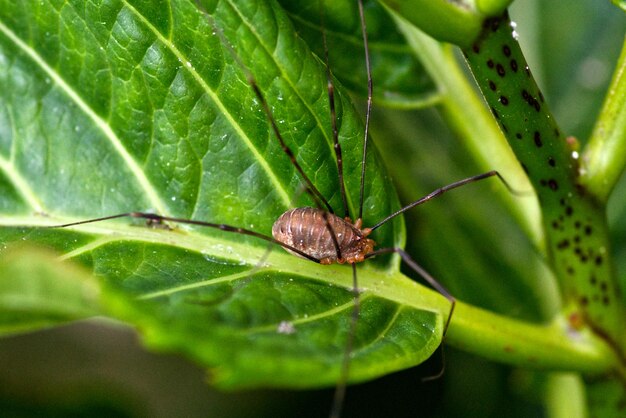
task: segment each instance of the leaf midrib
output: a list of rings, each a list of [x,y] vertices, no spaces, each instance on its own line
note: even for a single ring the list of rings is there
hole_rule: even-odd
[[[226,238],[229,232],[221,232],[225,237],[214,235],[204,235],[190,229],[164,230],[119,223],[110,222],[105,224],[88,224],[66,229],[97,236],[96,241],[102,244],[125,240],[173,246],[216,258],[256,266],[265,255],[267,249],[265,245],[257,246]],[[408,278],[398,271],[389,272],[377,269],[373,263],[363,262],[358,269],[359,288],[363,296],[370,294],[404,305],[423,310],[445,312],[449,311],[449,302],[438,293]],[[335,265],[320,265],[291,255],[279,249],[275,249],[267,256],[263,270],[290,274],[351,290],[352,286],[352,278],[351,269],[347,266]],[[33,216],[25,217],[6,217],[0,219],[0,226],[9,227],[43,227],[57,225],[63,222],[55,219]],[[95,248],[92,243],[86,244],[90,250]],[[71,252],[76,254],[76,249]]]

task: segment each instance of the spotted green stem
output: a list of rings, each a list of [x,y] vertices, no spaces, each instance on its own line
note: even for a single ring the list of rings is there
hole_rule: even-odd
[[[462,70],[458,65],[452,46],[438,42],[397,15],[391,14],[412,49],[420,59],[437,86],[441,94],[439,107],[443,115],[462,140],[478,166],[485,171],[497,169],[515,190],[530,190],[531,185],[503,137],[498,127],[489,113],[484,107],[480,98]],[[538,251],[544,251],[543,231],[538,221],[539,208],[535,199],[530,197],[518,198],[500,187],[500,196],[521,227]],[[440,68],[447,68],[442,72]]]
[[[486,19],[480,35],[470,47],[463,49],[471,70],[492,113],[537,192],[541,208],[547,248],[547,258],[559,282],[564,302],[564,313],[574,327],[587,326],[614,348],[618,356],[624,359],[626,329],[623,323],[625,312],[617,285],[610,253],[605,205],[582,184],[580,176],[578,156],[570,139],[559,128],[523,56],[507,13],[499,17]]]

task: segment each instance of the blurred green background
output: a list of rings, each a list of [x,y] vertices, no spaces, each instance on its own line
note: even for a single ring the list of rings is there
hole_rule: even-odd
[[[0,417],[58,416],[157,417],[315,417],[328,415],[333,389],[312,391],[283,391],[267,390],[225,394],[211,389],[206,371],[178,356],[145,352],[131,328],[108,321],[91,320],[30,334],[0,339]],[[545,269],[530,244],[504,210],[493,204],[490,183],[455,192],[408,215],[408,247],[417,260],[461,299],[502,313],[537,321],[548,316],[533,280]],[[592,128],[623,41],[626,20],[622,12],[608,1],[526,1],[516,3],[511,13],[531,67],[563,130],[584,142]],[[421,383],[421,379],[438,371],[442,361],[440,351],[424,365],[371,382],[349,388],[343,416],[362,416],[541,417],[541,375],[512,369],[445,347],[445,377],[433,382]],[[397,112],[375,110],[373,135],[397,183],[403,201],[409,201],[433,189],[482,170],[474,166],[435,109]],[[609,214],[619,277],[626,276],[626,182],[622,179],[610,202]],[[517,280],[505,281],[514,275]]]

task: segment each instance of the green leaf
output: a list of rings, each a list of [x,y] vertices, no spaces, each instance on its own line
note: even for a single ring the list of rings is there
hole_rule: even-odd
[[[96,223],[70,229],[47,229],[42,226],[136,210],[152,210],[160,214],[223,223],[270,234],[273,221],[287,208],[312,204],[293,166],[281,149],[242,69],[194,2],[179,0],[167,4],[137,1],[87,2],[0,2],[0,173],[1,243],[3,249],[23,240],[48,247],[91,270],[104,289],[101,302],[109,314],[139,326],[151,347],[184,352],[213,368],[216,382],[232,387],[267,385],[305,387],[333,384],[337,380],[352,312],[351,270],[343,266],[321,266],[292,256],[257,239],[216,230],[172,225],[168,228],[150,228],[130,220]],[[342,216],[324,69],[298,37],[284,13],[272,2],[231,1],[217,1],[207,8],[235,53],[255,78],[289,147],[313,182]],[[448,312],[449,302],[400,275],[395,257],[383,257],[359,268],[362,307],[351,363],[350,380],[363,380],[420,363],[432,353],[442,339],[442,312]],[[356,213],[362,133],[360,119],[342,91],[336,91],[337,110],[351,212]],[[396,197],[374,149],[369,155],[365,196],[364,224],[369,226],[399,206]],[[399,219],[382,228],[373,237],[383,247],[401,245],[404,240],[403,224]]]
[[[50,254],[25,248],[9,252],[4,251],[0,260],[0,335],[22,332],[58,324],[99,314],[98,304],[99,290],[97,282],[85,271],[76,268],[66,263],[60,263]]]

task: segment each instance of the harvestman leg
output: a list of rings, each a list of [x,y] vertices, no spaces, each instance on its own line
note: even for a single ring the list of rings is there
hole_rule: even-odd
[[[353,301],[354,305],[338,383],[335,389],[329,418],[339,418],[343,407],[350,367],[350,361],[360,310],[360,301],[356,265],[352,263],[353,289]],[[373,95],[373,82],[370,62],[367,29],[362,0],[358,0],[359,16],[361,26],[368,84],[367,103],[365,121],[361,168],[358,221],[362,219],[363,215],[365,176],[365,168]],[[334,89],[330,69],[326,34],[324,30],[324,10],[322,1],[319,1],[323,43],[327,73],[328,95],[330,104],[333,133],[333,137],[341,188],[341,193],[345,216],[349,218],[349,211],[346,196],[341,149],[338,138],[334,97]],[[329,222],[326,222],[334,240],[336,240]],[[340,255],[337,243],[338,254]]]
[[[446,334],[456,305],[456,300],[446,288],[416,262],[412,259],[408,253],[401,248],[397,247],[391,247],[377,250],[366,255],[366,259],[372,258],[378,255],[393,253],[397,253],[408,266],[420,276],[451,303],[450,309],[443,330],[443,338]],[[442,187],[435,190],[423,197],[409,204],[385,218],[370,228],[372,232],[392,219],[408,210],[431,200],[453,189],[475,182],[493,177],[497,177],[511,193],[518,195],[523,194],[514,190],[510,186],[497,171],[493,170],[488,172],[466,178]],[[421,379],[424,381],[434,380],[442,376],[445,369],[445,361],[442,361],[443,365],[438,374]],[[442,356],[445,354],[442,349]]]
[[[442,285],[423,268],[411,258],[409,254],[401,248],[397,247],[390,247],[377,250],[371,253],[366,256],[367,259],[372,258],[378,255],[393,253],[398,254],[407,265],[424,279],[428,283],[451,303],[450,310],[444,327],[443,336],[445,337],[450,321],[456,305],[456,300],[446,288]]]
[[[279,129],[275,119],[267,102],[254,76],[250,70],[236,53],[233,48],[224,35],[221,29],[204,7],[199,0],[196,0],[196,4],[199,9],[213,28],[215,33],[219,36],[222,44],[227,50],[244,73],[248,82],[257,98],[261,104],[262,108],[268,119],[272,129],[283,151],[287,156],[300,175],[301,179],[305,182],[305,190],[311,197],[318,208],[334,213],[334,210],[328,201],[317,188],[305,173],[292,151],[286,143]],[[342,200],[344,205],[344,211],[348,211],[347,201],[345,193],[345,189],[343,181],[342,158],[341,148],[338,141],[336,123],[333,119],[333,139],[335,152],[337,156],[339,176],[341,183]],[[326,222],[326,226],[332,238],[338,259],[343,259],[338,241],[326,214],[323,215]],[[329,98],[332,116],[334,116],[334,98],[330,73],[328,71]],[[253,231],[243,232],[249,235],[257,236],[263,239],[270,238],[258,234]],[[271,242],[277,243],[288,249],[288,247],[277,241],[272,239]],[[309,256],[305,257],[319,263],[320,261]],[[302,254],[301,250],[296,252]]]
[[[509,191],[515,194],[519,194],[519,192],[513,190],[500,174],[497,171],[493,170],[487,172],[466,178],[442,187],[435,190],[421,198],[409,204],[388,216],[370,228],[372,232],[397,216],[413,208],[429,201],[449,191],[459,187],[495,176],[504,184]],[[371,258],[381,254],[396,253],[400,256],[407,265],[417,273],[441,294],[451,302],[451,307],[444,329],[444,337],[447,330],[456,304],[456,300],[447,289],[418,264],[402,249],[398,247],[387,248],[379,249],[367,255],[366,258]]]
[[[188,224],[218,229],[223,231],[232,232],[255,237],[280,246],[296,253],[302,257],[319,264],[320,260],[305,253],[298,249],[283,243],[269,236],[250,230],[224,224],[220,224],[201,221],[159,215],[151,213],[141,212],[129,212],[97,218],[51,226],[45,228],[62,228],[103,221],[127,217],[145,219],[149,221],[160,222],[173,222],[183,224]]]
[[[350,367],[350,355],[352,352],[358,319],[360,312],[360,301],[357,280],[357,275],[356,264],[351,264],[352,270],[353,301],[354,305],[351,316],[350,325],[348,332],[344,354],[341,366],[339,383],[336,385],[331,408],[329,415],[330,418],[339,418],[342,410],[346,392],[347,380]]]
[[[407,205],[383,219],[370,228],[372,232],[393,218],[407,211],[447,192],[453,189],[488,178],[496,176],[511,193],[517,195],[524,195],[525,193],[514,190],[499,173],[496,169],[491,171],[466,178],[442,187],[437,189],[425,196]]]

